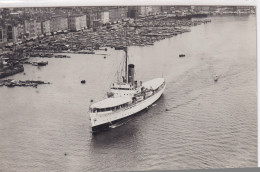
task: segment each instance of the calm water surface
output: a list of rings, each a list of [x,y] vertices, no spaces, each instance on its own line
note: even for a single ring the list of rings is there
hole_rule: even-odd
[[[110,49],[106,52],[102,51],[96,53],[107,53],[105,60],[103,55],[77,55],[71,54],[71,59],[43,59],[49,61],[48,66],[39,68],[25,64],[25,73],[9,77],[17,80],[38,79],[51,82],[51,85],[41,85],[37,88],[14,88],[0,87],[0,171],[107,171],[140,170],[214,168],[257,167],[257,114],[256,47],[256,16],[250,16],[236,16],[212,17],[212,22],[191,28],[191,32],[183,34],[158,42],[154,46],[140,47],[129,47],[129,54],[132,63],[136,64],[136,79],[144,81],[157,77],[165,76],[167,83],[167,87],[162,97],[146,112],[141,113],[127,121],[124,125],[96,135],[92,135],[88,113],[88,109],[91,99],[98,100],[103,99],[110,85],[116,78],[115,74],[123,58],[123,52]],[[218,82],[214,83],[213,77],[217,73],[220,77]],[[177,56],[182,53],[186,54],[185,59]],[[82,79],[86,79],[86,84],[79,84]]]

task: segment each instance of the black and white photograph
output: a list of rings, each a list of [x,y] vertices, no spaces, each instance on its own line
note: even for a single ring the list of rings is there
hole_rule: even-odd
[[[100,5],[56,5],[39,3],[18,5],[3,1],[0,11],[0,171],[6,172],[79,171],[98,172],[105,171],[149,171],[172,170],[211,169],[257,167],[258,163],[257,62],[257,5],[195,4],[162,4]]]

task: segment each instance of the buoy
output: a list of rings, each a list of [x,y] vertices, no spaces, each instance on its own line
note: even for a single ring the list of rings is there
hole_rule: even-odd
[[[67,156],[67,153],[64,153],[65,156]]]
[[[167,109],[165,109],[165,111],[170,111]]]
[[[107,48],[105,48],[105,51],[107,51]]]
[[[104,56],[104,60],[106,57],[107,56]]]
[[[91,99],[90,102],[93,102],[93,99]]]
[[[87,82],[84,80],[82,80],[81,83],[84,84]]]

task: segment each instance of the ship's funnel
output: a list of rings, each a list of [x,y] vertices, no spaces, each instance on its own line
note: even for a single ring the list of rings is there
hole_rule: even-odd
[[[131,83],[129,84],[134,85],[134,65],[133,64],[129,64],[128,67],[128,83]]]

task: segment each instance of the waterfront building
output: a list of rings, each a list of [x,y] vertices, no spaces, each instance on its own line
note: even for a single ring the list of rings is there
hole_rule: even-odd
[[[36,28],[35,26],[36,31],[36,35],[39,36],[42,34],[41,22],[37,21],[39,22],[36,22]]]
[[[210,6],[209,9],[210,12],[216,12],[217,11],[219,7],[217,6]],[[195,5],[194,8],[195,10]]]
[[[138,16],[138,7],[136,6],[129,6],[128,8],[128,12],[127,17],[132,18],[137,18]]]
[[[15,25],[8,24],[8,25],[3,26],[5,27],[0,27],[0,45],[4,45],[4,44],[9,42],[10,43],[16,43],[20,41],[21,41],[23,33],[25,32],[23,32],[24,26],[20,24],[19,24],[15,26]]]
[[[13,33],[14,28],[10,25],[8,25],[6,26],[7,34],[7,41],[9,42],[13,41],[13,36],[14,38]]]
[[[0,57],[0,69],[4,68],[3,67],[3,59],[4,58]]]
[[[13,24],[12,29],[12,42],[15,43],[21,43],[24,35],[24,25],[20,24],[17,24],[15,27]]]
[[[160,6],[129,6],[128,9],[128,17],[131,18],[138,18],[139,16],[143,16],[154,15],[161,14],[162,12],[162,7]]]
[[[67,31],[68,29],[68,18],[59,16],[55,17],[53,17],[50,21],[50,31],[52,32],[56,32]]]
[[[50,20],[45,20],[47,21],[42,21],[41,24],[41,29],[43,34],[49,34],[51,32],[50,29]]]
[[[152,8],[152,14],[155,15],[159,14],[163,11],[161,11],[161,6],[154,6],[150,7]]]
[[[7,35],[6,28],[2,26],[0,26],[0,44],[1,46],[6,43],[7,43]]]
[[[82,29],[87,28],[87,24],[86,15],[83,15],[79,18],[81,26]]]
[[[87,24],[85,23],[87,22],[86,19],[86,15],[80,15],[82,16],[75,15],[77,16],[70,16],[68,19],[68,24],[69,30],[74,31],[78,31],[82,29],[86,28]]]
[[[139,9],[139,15],[143,17],[146,16],[148,16],[152,14],[152,7],[150,6],[140,6]]]
[[[15,43],[18,42],[18,35],[19,37],[18,32],[18,27],[16,26],[11,25],[7,25],[6,27],[7,37],[7,42],[11,42]]]
[[[25,20],[24,23],[24,31],[25,37],[26,39],[30,39],[36,37],[36,31],[37,33],[36,26],[36,20]]]
[[[111,7],[109,10],[109,16],[110,22],[116,22],[127,18],[128,8],[126,7]]]
[[[104,24],[109,22],[109,12],[107,11],[102,11],[101,14],[101,23]]]
[[[162,13],[167,13],[168,14],[172,13],[173,10],[174,12],[174,7],[170,6],[161,6],[161,9]]]
[[[87,12],[86,17],[87,26],[88,28],[92,28],[93,26],[93,13],[91,12]]]
[[[96,28],[100,26],[101,24],[101,11],[99,10],[90,10],[87,14],[86,18],[87,22],[87,27],[90,28]]]
[[[206,13],[210,11],[210,7],[208,6],[195,6],[194,9],[196,12],[202,13]]]
[[[237,12],[240,13],[250,13],[254,11],[255,10],[254,7],[246,6],[237,6],[236,9]]]

